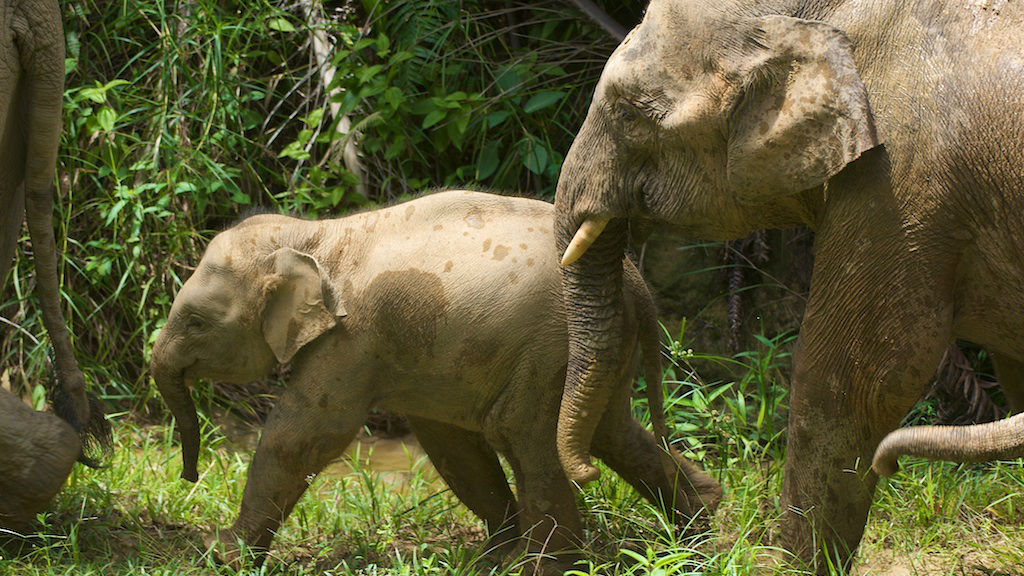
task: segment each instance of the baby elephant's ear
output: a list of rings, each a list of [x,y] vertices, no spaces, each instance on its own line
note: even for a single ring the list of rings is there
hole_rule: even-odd
[[[266,284],[268,293],[264,295],[265,307],[262,314],[262,328],[265,339],[280,363],[288,362],[298,350],[336,325],[337,319],[346,315],[342,300],[335,290],[330,280],[313,257],[290,248],[280,248],[271,255],[274,262],[274,272],[271,281]]]

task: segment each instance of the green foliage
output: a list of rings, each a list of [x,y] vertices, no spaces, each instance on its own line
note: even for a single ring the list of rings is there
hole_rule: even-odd
[[[666,413],[674,417],[675,436],[680,438],[680,450],[699,461],[710,454],[734,464],[768,457],[781,458],[779,437],[785,427],[788,410],[784,402],[787,394],[790,348],[797,335],[787,332],[770,338],[756,334],[756,350],[743,351],[733,357],[725,357],[694,352],[687,343],[686,322],[683,318],[678,334],[672,337],[663,326],[668,341],[667,354],[669,365],[666,376]],[[741,375],[734,381],[707,383],[703,382],[692,364],[696,361],[712,362],[729,366]]]
[[[274,1],[144,0],[129,3],[92,0],[62,0],[67,51],[64,127],[59,154],[57,230],[61,250],[64,308],[88,382],[118,409],[146,409],[155,395],[147,379],[148,353],[174,295],[212,235],[255,206],[312,217],[326,217],[441,186],[474,186],[551,197],[562,157],[583,117],[594,83],[615,43],[567,3],[549,0],[499,7],[483,1],[429,0],[330,4],[315,28],[333,42],[329,64],[336,69],[330,85],[324,86],[311,41],[313,31],[298,4]],[[45,334],[37,308],[30,300],[33,285],[31,261],[21,258],[0,302],[4,314],[36,339]],[[29,390],[43,382],[46,362],[43,347],[14,334],[4,339],[0,352],[15,387]],[[354,141],[359,149],[364,187],[342,157],[346,145]],[[639,2],[611,6],[617,15],[636,21],[642,8]],[[347,134],[336,129],[342,115],[352,122]]]
[[[0,575],[49,576],[59,574],[209,574],[218,571],[203,539],[212,529],[229,525],[236,516],[251,454],[244,444],[225,437],[225,428],[203,417],[200,480],[196,485],[179,481],[180,451],[167,425],[140,426],[123,417],[114,419],[115,444],[120,447],[106,469],[90,470],[76,466],[68,483],[21,550],[0,547]],[[523,575],[515,557],[502,564],[487,556],[482,525],[443,485],[423,458],[411,454],[401,483],[363,463],[372,446],[351,450],[344,467],[335,467],[315,479],[278,534],[264,567],[244,574]],[[700,463],[722,482],[726,494],[709,532],[694,529],[681,532],[607,467],[599,480],[583,488],[579,497],[585,528],[584,557],[569,575],[730,575],[751,573],[755,566],[771,566],[778,551],[770,546],[771,532],[778,524],[782,466],[780,437],[761,441],[764,458],[738,461],[742,446],[727,442],[724,430],[708,430],[703,437],[709,448]],[[1024,536],[1024,469],[1019,462],[961,466],[910,459],[898,476],[881,481],[861,549],[862,568],[896,566],[919,574],[1014,573],[1024,560],[1019,543]],[[737,382],[756,382],[763,363],[750,363],[738,371]],[[751,438],[757,428],[755,417],[734,425],[736,432]],[[736,402],[738,387],[718,395],[714,405]],[[783,565],[764,574],[807,574]],[[676,411],[677,421],[697,417]]]

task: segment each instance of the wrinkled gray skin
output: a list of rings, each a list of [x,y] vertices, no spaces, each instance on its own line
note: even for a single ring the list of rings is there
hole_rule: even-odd
[[[196,481],[199,441],[195,410],[185,384],[196,377],[243,383],[265,376],[276,363],[292,362],[290,382],[267,422],[251,465],[238,519],[217,537],[223,560],[238,562],[237,540],[264,550],[306,487],[308,478],[343,453],[374,406],[406,414],[427,454],[461,501],[485,520],[497,544],[523,533],[532,552],[576,549],[582,534],[573,491],[559,463],[554,437],[566,362],[567,338],[557,260],[552,240],[553,207],[543,202],[455,190],[338,220],[307,221],[276,215],[253,216],[214,238],[196,270],[177,295],[166,324],[155,343],[151,369],[159,389],[178,422],[183,446],[184,478]],[[660,447],[653,436],[631,417],[629,399],[637,339],[643,341],[651,382],[661,382],[654,306],[637,270],[627,263],[625,337],[616,353],[623,368],[609,378],[613,396],[597,427],[592,450],[651,501],[668,503],[670,514],[681,524],[705,507],[713,511],[720,497],[719,485],[688,461]],[[518,503],[510,491],[495,452],[503,453],[512,466],[518,488]],[[573,558],[571,552],[541,569],[555,572]]]
[[[27,218],[33,249],[36,281],[43,320],[53,346],[59,388],[52,399],[60,414],[78,431],[87,423],[100,429],[105,425],[99,412],[94,414],[101,423],[90,422],[90,406],[85,392],[84,377],[76,362],[59,304],[57,260],[52,222],[53,198],[52,186],[58,142],[62,123],[62,102],[64,75],[64,40],[58,0],[0,0],[0,289],[4,284],[13,259],[23,217]],[[26,501],[42,506],[52,496],[51,485],[59,487],[68,474],[66,467],[31,462],[36,457],[47,459],[46,455],[20,451],[66,438],[61,428],[53,424],[34,432],[36,436],[48,431],[55,435],[49,439],[0,438],[0,445],[6,445],[8,450],[0,450],[0,471],[12,478],[23,478],[25,470],[17,465],[35,466],[38,473],[63,474],[59,477],[37,477],[19,490],[28,490],[37,483],[40,488],[38,498],[26,497]],[[80,452],[78,440],[66,446],[67,451]],[[3,433],[16,433],[17,426],[3,426]]]
[[[47,505],[63,484],[80,453],[79,439],[73,428],[63,420],[50,413],[34,411],[10,392],[0,388],[0,456],[0,517],[0,528],[22,532]]]
[[[654,223],[667,223],[697,238],[734,239],[756,228],[807,225],[815,230],[815,270],[794,364],[779,544],[825,571],[821,549],[845,566],[859,543],[877,479],[870,466],[875,447],[919,398],[949,341],[959,337],[986,346],[996,360],[999,379],[1015,410],[1024,408],[1024,218],[1024,4],[1017,2],[941,2],[926,0],[797,1],[653,0],[645,16],[608,61],[583,124],[564,162],[556,199],[556,241],[563,250],[580,228],[591,241],[608,222],[589,250],[564,270],[571,358],[558,430],[559,454],[570,477],[581,482],[597,477],[586,448],[609,392],[603,376],[620,370],[614,352],[621,344],[620,260],[630,235],[639,236]],[[947,435],[939,440],[950,450],[965,436]],[[1020,434],[1006,434],[995,441],[1018,446]],[[1020,430],[1019,420],[1000,429]]]
[[[911,427],[893,431],[883,439],[876,450],[872,465],[875,472],[882,475],[893,475],[898,469],[898,456],[909,455],[939,460],[948,460],[960,462],[975,462],[1024,458],[1024,414],[1018,414],[1009,419],[976,426],[927,426]]]

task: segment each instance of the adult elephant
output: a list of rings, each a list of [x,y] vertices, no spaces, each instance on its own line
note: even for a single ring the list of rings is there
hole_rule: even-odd
[[[85,379],[76,362],[60,307],[57,261],[52,219],[53,203],[52,185],[61,126],[65,57],[61,17],[57,0],[2,0],[0,7],[0,286],[5,281],[14,255],[22,220],[26,215],[33,248],[39,298],[44,324],[53,344],[58,379],[69,404],[65,417],[77,430],[90,419],[90,408],[85,389]]]
[[[565,248],[563,279],[570,327],[570,364],[559,422],[559,453],[570,477],[582,483],[598,476],[586,448],[608,393],[600,385],[612,366],[621,324],[621,261],[626,243],[656,222],[668,223],[696,237],[721,240],[739,237],[758,227],[810,226],[816,232],[812,286],[795,356],[779,544],[825,571],[822,549],[840,564],[847,564],[861,537],[877,478],[869,468],[875,447],[919,397],[950,340],[960,337],[986,346],[993,354],[1004,389],[1017,411],[1024,407],[1024,218],[1024,6],[1017,2],[945,3],[934,0],[799,1],[653,0],[644,18],[609,58],[585,120],[566,158],[558,186],[556,234],[559,249]]]
[[[64,72],[64,45],[60,11],[57,0],[0,0],[0,287],[5,281],[15,250],[22,221],[26,214],[33,247],[39,299],[44,323],[53,345],[58,386],[52,399],[56,412],[74,428],[106,442],[110,433],[101,411],[92,407],[86,394],[84,377],[75,359],[60,307],[56,250],[52,221],[52,184],[61,125]],[[7,474],[17,466],[33,462],[37,454],[26,439],[0,437],[0,444],[9,447],[0,453],[0,470]],[[54,431],[49,441],[67,437],[57,425],[38,428],[33,434],[46,430]],[[70,452],[79,453],[79,443],[67,446]],[[0,434],[7,434],[14,426],[0,427]],[[44,503],[49,497],[36,499]],[[37,445],[46,443],[40,438]]]

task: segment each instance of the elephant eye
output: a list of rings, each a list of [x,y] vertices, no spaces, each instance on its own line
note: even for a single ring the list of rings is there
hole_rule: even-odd
[[[621,101],[618,106],[618,115],[620,119],[625,122],[637,122],[645,117],[641,110],[637,106],[630,102],[626,101]]]
[[[186,328],[190,330],[199,331],[203,330],[207,327],[207,323],[205,319],[195,314],[189,314],[186,319]]]

